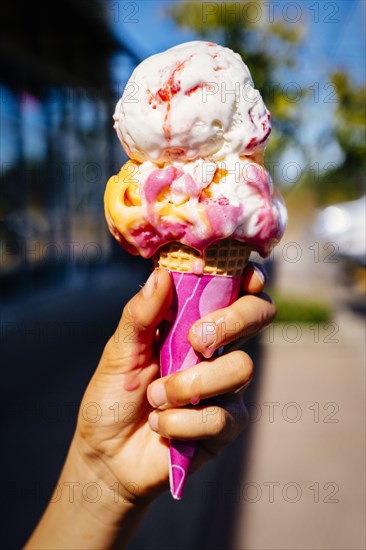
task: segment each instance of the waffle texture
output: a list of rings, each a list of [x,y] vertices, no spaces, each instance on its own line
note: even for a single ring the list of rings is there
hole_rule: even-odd
[[[170,243],[160,248],[154,257],[154,266],[168,269],[168,270],[177,272],[188,273],[200,271],[205,274],[223,276],[240,276],[248,261],[251,251],[253,250],[251,246],[230,238],[222,240],[215,244],[208,247],[202,257],[198,251],[190,247],[177,242]]]

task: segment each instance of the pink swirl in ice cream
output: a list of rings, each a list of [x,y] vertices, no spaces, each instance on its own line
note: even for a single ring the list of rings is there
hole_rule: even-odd
[[[238,159],[234,158],[216,163],[200,160],[179,165],[169,165],[159,169],[152,162],[145,162],[140,165],[131,161],[125,165],[119,175],[112,177],[108,183],[106,194],[107,219],[112,232],[130,251],[150,258],[164,243],[177,241],[202,251],[214,242],[231,236],[241,241],[252,244],[263,256],[267,255],[280,238],[284,229],[285,209],[280,199],[272,197],[272,182],[268,173],[264,168],[248,159]]]
[[[175,159],[191,160],[199,157],[213,160],[222,159],[228,154],[250,155],[264,148],[271,130],[270,115],[263,102],[260,93],[254,87],[249,70],[237,53],[216,44],[196,41],[182,44],[144,60],[134,71],[116,107],[114,117],[117,134],[129,157],[139,162],[149,160],[156,163],[169,162]]]
[[[115,128],[123,146],[132,160],[125,164],[118,175],[109,180],[105,195],[105,210],[110,231],[130,253],[150,257],[164,244],[174,241],[190,246],[202,252],[212,243],[230,237],[252,245],[265,257],[282,236],[286,222],[286,210],[280,198],[273,195],[273,188],[270,176],[262,165],[264,151],[270,132],[270,116],[258,91],[254,89],[249,71],[238,54],[215,44],[203,42],[191,42],[176,47],[147,59],[136,68],[116,108]]]

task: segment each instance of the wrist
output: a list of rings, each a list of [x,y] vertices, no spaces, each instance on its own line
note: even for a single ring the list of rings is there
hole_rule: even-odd
[[[49,549],[56,548],[72,549],[79,548],[90,549],[90,541],[93,541],[93,547],[102,548],[122,547],[126,544],[136,529],[147,509],[149,503],[145,501],[134,502],[117,484],[112,472],[100,459],[89,457],[80,452],[77,437],[74,437],[62,472],[46,510],[25,548]]]
[[[80,505],[92,515],[97,515],[113,526],[118,526],[124,519],[126,515],[135,515],[142,514],[148,508],[150,501],[138,495],[138,488],[135,483],[131,482],[122,483],[113,472],[112,468],[108,465],[103,455],[99,454],[88,446],[79,436],[75,433],[60,480],[64,486],[71,487],[73,481],[77,483],[78,495]]]

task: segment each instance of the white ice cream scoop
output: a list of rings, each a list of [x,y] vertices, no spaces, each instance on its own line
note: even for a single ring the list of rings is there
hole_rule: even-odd
[[[265,147],[271,130],[270,115],[263,102],[260,93],[254,87],[250,72],[238,54],[227,48],[209,42],[195,41],[182,44],[146,59],[135,69],[116,107],[114,117],[117,134],[126,152],[132,159],[142,162],[149,160],[159,164],[178,160],[182,162],[202,158],[209,160],[220,160],[232,153],[248,156],[252,156]]]

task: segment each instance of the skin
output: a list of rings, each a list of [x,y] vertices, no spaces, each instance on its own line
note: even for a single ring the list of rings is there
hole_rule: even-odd
[[[230,351],[219,357],[210,359],[214,351],[224,345],[232,349],[261,330],[273,320],[276,310],[268,296],[264,294],[265,276],[254,264],[249,264],[243,276],[242,288],[245,294],[232,305],[196,322],[191,328],[189,335],[191,345],[205,357],[204,361],[182,372],[159,378],[159,365],[156,350],[157,327],[169,309],[172,297],[171,279],[167,270],[157,269],[152,273],[142,290],[131,299],[125,307],[117,329],[106,345],[97,369],[88,386],[82,400],[76,429],[66,461],[53,496],[44,514],[25,548],[120,548],[127,542],[155,497],[168,487],[168,439],[198,440],[192,471],[217,454],[236,437],[247,423],[248,417],[242,396],[252,377],[253,365],[249,356],[242,351]],[[204,327],[212,323],[214,337],[212,342],[206,342]],[[214,398],[211,404],[203,400]]]

